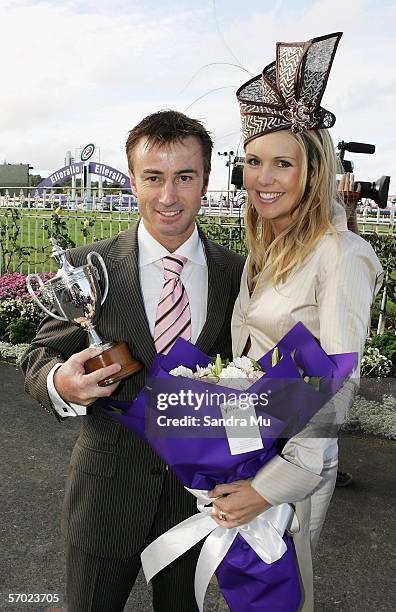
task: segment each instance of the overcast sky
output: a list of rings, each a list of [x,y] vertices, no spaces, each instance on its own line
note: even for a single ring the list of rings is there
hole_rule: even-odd
[[[360,141],[377,145],[375,155],[347,155],[355,163],[356,177],[370,182],[385,174],[392,176],[390,193],[396,194],[396,40],[395,36],[396,6],[394,0],[250,0],[246,3],[239,0],[83,0],[0,0],[1,109],[0,114],[0,163],[31,163],[34,173],[46,176],[63,165],[65,154],[92,141],[100,150],[101,161],[126,172],[124,146],[129,130],[144,116],[159,109],[172,108],[203,120],[215,139],[211,189],[225,189],[227,184],[226,158],[217,156],[218,151],[237,150],[240,145],[240,123],[235,93],[236,88],[275,58],[275,42],[280,41],[300,41],[337,31],[344,31],[322,103],[337,116],[337,122],[331,131],[334,141]],[[206,65],[218,62],[237,65]]]

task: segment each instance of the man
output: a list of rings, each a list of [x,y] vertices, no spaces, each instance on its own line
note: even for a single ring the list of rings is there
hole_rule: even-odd
[[[68,256],[73,265],[83,265],[90,250],[98,251],[106,261],[111,287],[97,326],[100,336],[115,341],[127,341],[132,354],[144,365],[143,370],[118,384],[103,389],[97,382],[119,370],[117,363],[89,375],[84,374],[84,361],[101,351],[86,347],[85,330],[46,317],[23,360],[27,389],[48,411],[62,415],[87,412],[82,418],[81,432],[72,454],[70,473],[66,488],[63,522],[67,545],[67,595],[69,612],[117,612],[123,609],[140,567],[140,554],[147,544],[171,527],[196,512],[196,499],[187,492],[146,443],[102,413],[94,403],[97,398],[111,395],[120,400],[131,400],[143,386],[148,369],[156,352],[167,352],[172,342],[173,325],[184,323],[178,332],[209,354],[231,355],[230,321],[244,263],[243,258],[206,238],[197,228],[195,220],[207,189],[213,142],[201,123],[175,111],[161,111],[145,118],[130,133],[126,146],[132,190],[137,198],[142,219],[137,225],[113,238],[71,250]],[[163,570],[153,581],[153,604],[156,611],[189,612],[196,609],[193,584],[196,561],[200,545]],[[174,281],[184,301],[184,315],[176,316],[165,331],[160,326],[164,316],[158,317],[158,305],[162,301],[169,266],[179,266],[179,277]]]

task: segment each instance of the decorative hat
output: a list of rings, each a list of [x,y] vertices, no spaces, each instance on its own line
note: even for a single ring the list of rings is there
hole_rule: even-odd
[[[320,104],[325,88],[342,31],[302,42],[284,43],[279,41],[276,46],[276,61],[266,66],[261,74],[254,77],[241,86],[236,93],[240,107],[244,143],[264,134],[280,130],[290,130],[294,132],[300,132],[304,130],[329,128],[334,125],[336,119],[334,114],[321,107]]]

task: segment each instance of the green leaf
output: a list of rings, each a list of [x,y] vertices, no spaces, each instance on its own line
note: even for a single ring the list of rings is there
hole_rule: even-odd
[[[272,367],[276,365],[282,358],[282,354],[281,356],[278,348],[277,346],[273,349],[271,363]]]
[[[262,371],[262,368],[256,360],[250,358],[252,363],[253,369],[255,371]]]
[[[214,365],[214,374],[217,376],[219,376],[223,368],[222,360],[220,354],[217,354],[216,357]]]

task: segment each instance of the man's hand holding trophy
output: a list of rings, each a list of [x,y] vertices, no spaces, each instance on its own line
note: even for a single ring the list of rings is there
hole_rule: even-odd
[[[86,264],[76,268],[70,264],[63,249],[58,245],[55,239],[51,238],[52,254],[59,268],[57,274],[52,278],[45,282],[36,274],[30,274],[26,280],[28,290],[31,296],[46,314],[61,321],[69,322],[86,330],[89,336],[89,348],[71,357],[61,368],[69,369],[67,379],[72,375],[74,379],[72,386],[74,390],[79,377],[85,377],[81,385],[84,397],[80,393],[74,398],[67,392],[63,395],[64,399],[87,405],[96,399],[98,395],[95,389],[99,385],[113,391],[121,380],[142,369],[142,364],[132,357],[125,342],[116,343],[101,339],[94,326],[99,319],[101,308],[107,297],[109,286],[108,274],[103,258],[93,250],[88,255]],[[40,300],[32,286],[32,281],[39,283],[42,296],[47,298],[57,313],[49,310]],[[100,276],[94,260],[98,262],[102,273]],[[92,386],[92,397],[90,392]]]

